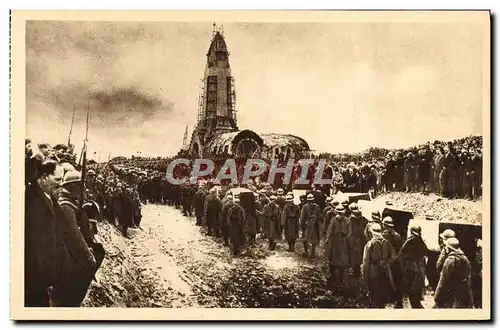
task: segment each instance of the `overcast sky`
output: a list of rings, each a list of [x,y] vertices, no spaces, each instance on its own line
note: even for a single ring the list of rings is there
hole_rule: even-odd
[[[469,24],[370,24],[363,23],[336,24],[281,24],[236,23],[224,25],[224,34],[230,53],[229,59],[236,86],[238,119],[240,129],[250,128],[259,133],[293,133],[306,139],[313,150],[335,152],[357,152],[372,146],[389,147],[403,147],[437,139],[452,139],[482,132],[482,43],[480,27]],[[185,125],[189,125],[191,132],[196,122],[198,95],[212,33],[212,23],[63,22],[27,21],[26,50],[27,135],[35,140],[54,144],[66,143],[74,104],[77,112],[72,138],[78,149],[84,137],[85,115],[88,100],[91,108],[91,125],[89,133],[89,150],[102,152],[102,160],[109,154],[129,156],[141,150],[143,155],[166,156],[175,154],[181,146]]]

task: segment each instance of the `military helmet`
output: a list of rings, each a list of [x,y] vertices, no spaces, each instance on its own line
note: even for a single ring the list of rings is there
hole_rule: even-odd
[[[370,232],[371,230],[372,234],[380,234],[381,232],[381,227],[379,223],[373,223],[370,227]]]
[[[289,195],[289,193],[286,197],[286,201],[293,201],[294,198],[293,195]]]
[[[456,236],[455,232],[454,231],[450,229],[446,229],[443,233],[439,234],[440,237],[445,241],[446,241],[451,238],[455,238]]]
[[[75,182],[80,182],[81,180],[81,174],[80,172],[75,170],[72,170],[65,173],[62,183],[62,185]]]
[[[383,224],[389,227],[394,227],[394,222],[392,218],[388,216],[386,217],[384,217],[383,221],[382,219],[382,224]]]
[[[284,190],[281,188],[280,187],[277,191],[277,194],[280,195],[284,194]]]
[[[415,224],[410,227],[410,233],[413,234],[420,236],[421,236],[421,232],[422,230],[420,226]]]
[[[276,195],[271,195],[270,198],[271,201],[273,201],[277,199]]]
[[[458,239],[454,237],[452,237],[445,241],[446,246],[447,246],[453,250],[458,250],[460,245]]]
[[[307,200],[310,201],[314,201],[314,196],[312,194],[308,194],[307,196]]]

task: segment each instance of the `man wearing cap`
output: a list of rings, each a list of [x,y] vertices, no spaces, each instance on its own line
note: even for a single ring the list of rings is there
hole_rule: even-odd
[[[471,265],[468,259],[459,247],[459,241],[455,238],[450,238],[445,241],[445,249],[447,249],[447,256],[442,268],[439,281],[434,294],[435,308],[474,308],[471,286]]]
[[[351,234],[348,239],[349,254],[349,258],[350,264],[353,269],[355,278],[359,278],[361,274],[361,267],[363,260],[363,249],[366,243],[366,238],[364,234],[365,229],[367,224],[367,220],[363,217],[356,203],[352,203],[349,207],[351,211],[350,221],[351,225]]]
[[[456,235],[454,231],[450,229],[446,229],[443,233],[439,234],[440,241],[440,245],[441,249],[440,254],[436,263],[436,268],[437,274],[440,274],[442,270],[443,265],[447,257],[447,255],[450,250],[445,248],[446,246],[446,241],[451,238],[456,238]]]
[[[62,184],[62,188],[58,202],[60,207],[61,217],[59,228],[65,246],[61,248],[68,252],[62,254],[65,260],[60,260],[62,278],[66,279],[60,286],[61,300],[59,303],[63,306],[79,307],[85,296],[91,281],[96,271],[96,260],[90,248],[94,243],[88,219],[83,211],[77,206],[81,191],[81,174],[77,171],[69,171],[64,177]]]
[[[308,245],[311,244],[311,257],[314,258],[315,256],[316,246],[318,245],[320,237],[320,231],[322,219],[321,209],[314,201],[314,196],[311,194],[307,194],[307,204],[304,205],[301,211],[300,220],[301,225],[303,232],[304,257],[309,256],[308,249]]]
[[[390,242],[396,254],[398,253],[403,243],[403,240],[399,234],[394,229],[394,220],[388,216],[383,218],[382,225],[382,236],[389,242]],[[390,266],[394,279],[395,289],[394,294],[394,298],[396,302],[395,308],[403,308],[403,291],[401,279],[402,277],[400,264],[395,260],[391,260]]]
[[[424,308],[421,304],[422,297],[425,287],[426,265],[426,257],[428,254],[428,249],[421,236],[421,227],[417,225],[412,225],[410,228],[410,235],[406,240],[400,250],[397,259],[401,266],[402,276],[403,292],[408,296],[412,308]]]
[[[288,194],[286,197],[287,202],[283,208],[281,222],[282,220],[282,226],[284,230],[285,237],[288,243],[289,247],[288,251],[293,252],[295,247],[295,243],[299,235],[299,224],[300,210],[298,206],[294,204],[294,198],[292,194]]]
[[[381,225],[375,222],[370,228],[372,238],[365,246],[363,254],[363,259],[362,272],[363,278],[367,286],[372,302],[372,306],[376,308],[384,308],[385,304],[391,301],[394,288],[394,279],[390,267],[390,261],[396,257],[395,251],[390,243],[382,237],[381,230]]]
[[[272,250],[277,246],[275,241],[281,239],[281,212],[280,208],[276,203],[276,199],[277,199],[275,195],[271,195],[270,199],[270,203],[263,207],[263,213],[265,221],[265,232],[266,236],[269,240],[269,249]]]
[[[244,209],[241,207],[240,202],[239,196],[236,196],[234,199],[233,207],[229,208],[227,217],[228,219],[228,224],[230,232],[230,242],[232,246],[232,251],[233,255],[237,255],[241,246],[243,245],[244,239],[244,227],[246,218]]]
[[[345,268],[349,267],[349,253],[348,240],[351,233],[351,224],[349,219],[345,215],[344,207],[340,205],[336,209],[337,215],[332,219],[327,231],[325,246],[325,255],[330,267],[330,277],[329,281],[331,286],[335,282],[339,281],[343,283],[344,279],[344,272]]]

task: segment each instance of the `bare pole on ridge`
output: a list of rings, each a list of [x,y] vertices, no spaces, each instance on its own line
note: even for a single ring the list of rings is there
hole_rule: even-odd
[[[69,149],[71,142],[71,136],[73,128],[75,115],[75,104],[73,104],[73,112],[71,124],[69,133],[68,137],[68,141],[67,145]]]

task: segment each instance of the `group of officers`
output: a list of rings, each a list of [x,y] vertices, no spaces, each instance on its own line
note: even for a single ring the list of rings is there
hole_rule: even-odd
[[[300,203],[295,203],[292,191],[287,193],[281,188],[275,190],[268,184],[258,184],[251,182],[243,188],[233,185],[225,187],[199,184],[170,185],[159,173],[130,171],[124,170],[121,174],[136,183],[141,203],[161,203],[181,208],[184,215],[196,217],[196,225],[206,228],[208,235],[222,238],[223,244],[231,248],[233,255],[239,255],[247,245],[246,253],[251,254],[258,234],[267,241],[270,250],[276,249],[278,241],[285,241],[288,245],[288,251],[293,252],[298,242],[303,243],[303,257],[312,258],[317,257],[317,250],[322,247],[329,267],[328,286],[332,288],[345,285],[346,271],[351,270],[355,278],[362,277],[367,287],[374,307],[382,308],[389,303],[395,303],[395,308],[403,308],[403,296],[408,296],[412,308],[423,308],[421,303],[425,286],[428,249],[422,238],[422,229],[416,225],[409,228],[409,235],[405,241],[394,229],[394,220],[390,217],[381,218],[380,212],[373,212],[370,220],[363,217],[356,203],[349,204],[348,200],[340,201],[326,195],[320,187],[316,186],[299,197]],[[436,308],[472,308],[473,303],[470,279],[471,273],[471,264],[460,248],[460,244],[451,229],[441,234],[441,253],[436,266],[440,275],[434,298]]]

